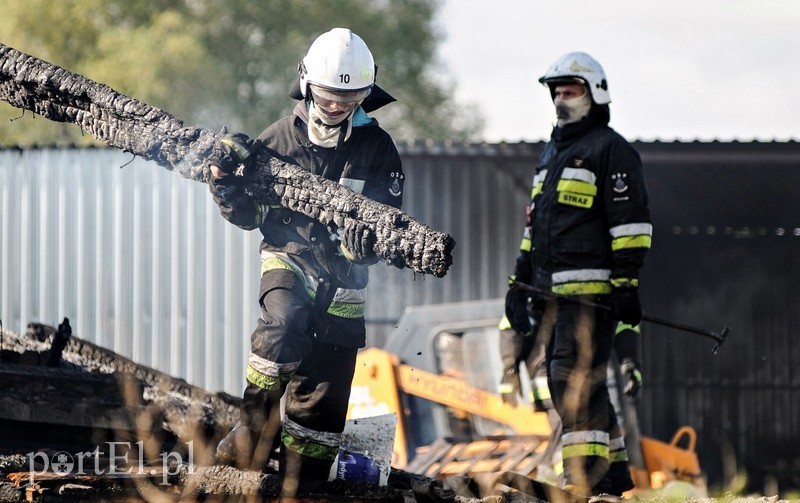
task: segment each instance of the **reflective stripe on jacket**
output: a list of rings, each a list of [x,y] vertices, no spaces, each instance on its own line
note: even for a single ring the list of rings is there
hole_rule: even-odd
[[[652,232],[647,193],[639,155],[627,141],[604,123],[598,122],[567,142],[549,141],[541,153],[532,188],[532,256],[535,286],[565,295],[610,293],[612,278],[638,279],[638,272],[651,245]]]

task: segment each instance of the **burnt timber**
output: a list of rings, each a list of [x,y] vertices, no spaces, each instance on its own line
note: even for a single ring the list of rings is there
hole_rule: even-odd
[[[67,318],[57,327],[31,322],[25,334],[19,335],[0,329],[0,444],[0,503],[28,501],[69,503],[92,501],[287,501],[278,497],[277,475],[243,470],[213,464],[213,447],[237,420],[239,400],[226,394],[214,394],[146,366],[140,365],[114,352],[73,336]],[[364,501],[399,502],[477,502],[490,495],[498,502],[586,501],[512,472],[499,472],[472,477],[456,476],[441,480],[392,469],[386,486],[339,480],[330,481],[313,493],[298,495],[292,502],[359,502]],[[59,473],[47,460],[61,453],[82,453],[90,456],[85,468]],[[112,443],[133,448],[119,465],[120,456],[96,451],[98,445]],[[177,459],[164,455],[165,451],[178,455]]]
[[[214,155],[214,147],[223,134],[198,127],[186,127],[181,120],[164,111],[122,94],[105,85],[0,44],[0,98],[13,106],[30,111],[52,121],[76,124],[98,140],[156,163],[189,179],[204,182],[209,182],[210,172],[206,159]],[[266,205],[279,204],[317,220],[323,224],[341,226],[351,222],[363,229],[369,229],[376,234],[375,254],[383,261],[398,268],[408,267],[416,272],[441,277],[445,276],[451,264],[455,240],[448,234],[434,230],[394,207],[378,203],[332,181],[314,175],[300,168],[275,159],[259,143],[255,143],[254,150],[236,175],[245,177],[244,182],[253,198]]]

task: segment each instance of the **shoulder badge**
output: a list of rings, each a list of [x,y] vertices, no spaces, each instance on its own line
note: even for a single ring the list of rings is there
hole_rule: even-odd
[[[623,193],[627,191],[629,187],[626,182],[627,173],[620,172],[612,173],[613,188],[612,186],[613,191],[619,194]]]
[[[392,182],[389,189],[390,194],[395,197],[399,197],[401,195],[402,191],[401,181],[404,176],[402,173],[394,172],[392,174],[391,172]]]

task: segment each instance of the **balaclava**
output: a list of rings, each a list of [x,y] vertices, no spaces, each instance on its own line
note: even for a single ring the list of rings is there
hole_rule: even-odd
[[[321,109],[311,99],[308,109],[309,114],[308,127],[308,131],[309,139],[315,144],[324,148],[332,148],[337,146],[342,127],[342,122],[347,120],[344,141],[348,140],[352,131],[352,117],[356,107],[349,112],[338,117],[332,117],[327,114]]]
[[[565,125],[579,121],[587,115],[592,105],[592,98],[589,89],[585,89],[584,95],[567,100],[562,100],[559,98],[554,99],[554,103],[557,115],[557,126],[562,127]]]

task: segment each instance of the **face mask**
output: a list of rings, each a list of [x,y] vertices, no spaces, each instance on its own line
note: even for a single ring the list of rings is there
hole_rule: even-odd
[[[333,126],[337,125],[350,116],[355,107],[356,103],[353,105],[348,104],[344,106],[338,105],[338,104],[326,106],[315,101],[312,104],[312,108],[315,116],[327,126]]]
[[[336,118],[331,118],[321,110],[312,102],[309,108],[308,135],[313,144],[326,148],[333,148],[337,145],[341,128],[340,123],[346,119],[350,119],[353,114],[353,110]],[[352,131],[352,120],[348,120],[344,141],[348,140]]]
[[[562,100],[557,97],[554,101],[557,117],[557,125],[562,126],[579,121],[588,114],[592,104],[591,96],[589,92],[585,92],[582,96],[566,100]]]

